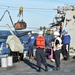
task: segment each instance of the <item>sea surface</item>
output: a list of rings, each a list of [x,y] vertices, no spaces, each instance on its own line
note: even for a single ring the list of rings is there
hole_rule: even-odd
[[[0,38],[0,48],[2,46],[2,54],[4,54],[9,53],[9,49],[6,48],[6,40],[8,39],[4,39]],[[4,30],[0,30],[0,36],[8,36],[12,34],[10,32],[6,30],[7,31]],[[20,41],[23,43],[24,40],[26,42],[28,39],[29,38],[27,34],[21,37],[19,37]],[[45,38],[47,43],[53,39],[53,35],[44,35]],[[16,33],[20,34],[23,33],[27,33],[31,31],[17,31],[17,33],[15,31],[12,32],[16,35],[18,34]],[[27,44],[24,44],[24,50],[28,50],[28,48]],[[32,35],[36,38],[38,34],[34,34]],[[3,44],[3,46],[1,45]]]

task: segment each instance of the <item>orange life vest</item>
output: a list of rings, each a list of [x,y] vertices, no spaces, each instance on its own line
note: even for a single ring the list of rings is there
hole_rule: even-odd
[[[37,36],[36,41],[36,48],[45,48],[45,38],[42,36]]]

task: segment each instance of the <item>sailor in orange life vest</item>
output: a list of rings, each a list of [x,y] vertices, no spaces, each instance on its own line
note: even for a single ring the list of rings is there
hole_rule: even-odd
[[[45,45],[46,42],[44,37],[43,36],[43,32],[41,31],[39,31],[38,36],[37,36],[35,41],[36,51],[36,55],[37,67],[38,65],[37,71],[40,72],[41,70],[41,60],[42,62],[45,67],[45,71],[48,71],[47,64],[45,56],[44,50],[46,43]]]
[[[54,51],[54,55],[56,67],[55,66],[54,70],[59,70],[60,68],[60,56],[61,48],[62,44],[61,46],[62,41],[60,37],[59,38],[60,35],[58,31],[55,31],[54,34],[55,42]]]

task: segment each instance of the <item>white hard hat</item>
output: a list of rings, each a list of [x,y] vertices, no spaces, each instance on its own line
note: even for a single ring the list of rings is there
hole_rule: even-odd
[[[39,31],[38,33],[39,35],[43,35],[43,31]]]
[[[32,34],[30,33],[32,32],[28,32],[28,35]]]
[[[55,35],[59,36],[60,35],[58,31],[55,31],[54,34]]]

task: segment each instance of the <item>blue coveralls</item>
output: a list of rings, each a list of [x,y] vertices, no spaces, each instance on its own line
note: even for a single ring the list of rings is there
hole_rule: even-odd
[[[30,59],[32,55],[33,57],[33,50],[34,46],[35,38],[34,36],[30,36],[28,40],[28,44],[29,48],[28,53]]]
[[[64,59],[68,60],[67,59],[69,58],[69,54],[70,44],[70,38],[71,40],[70,35],[63,35],[62,38],[62,44],[63,44],[62,48],[62,52]]]

